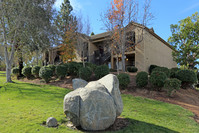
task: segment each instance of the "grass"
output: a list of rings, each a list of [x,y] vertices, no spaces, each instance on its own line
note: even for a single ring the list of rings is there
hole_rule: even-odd
[[[75,132],[81,132],[66,127],[66,123],[62,123],[67,120],[63,112],[63,101],[64,95],[71,91],[70,90],[63,88],[47,85],[38,85],[16,81],[16,83],[5,83],[5,77],[4,72],[0,72],[0,133],[34,133],[36,132],[47,133],[68,132],[66,133]],[[129,119],[130,123],[129,126],[122,130],[116,132],[123,133],[136,132],[165,133],[175,133],[179,132],[188,133],[195,133],[199,132],[199,126],[192,117],[194,116],[193,113],[179,106],[166,103],[145,98],[139,97],[134,97],[130,95],[122,95],[124,106],[122,117]],[[59,123],[59,128],[49,128],[40,125],[48,118],[52,116],[55,117]]]

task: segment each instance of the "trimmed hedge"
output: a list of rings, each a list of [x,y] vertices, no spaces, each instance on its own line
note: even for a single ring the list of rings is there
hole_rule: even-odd
[[[89,80],[92,74],[91,68],[87,67],[83,67],[79,69],[79,77],[85,80]]]
[[[49,67],[53,72],[53,76],[55,73],[56,65],[50,64],[46,67]]]
[[[66,75],[67,73],[67,67],[64,65],[58,65],[57,67],[56,65],[55,72],[59,79],[63,79]]]
[[[47,83],[50,81],[53,74],[53,72],[49,67],[45,66],[43,68],[42,66],[39,72],[39,77],[40,77],[45,80],[46,84]]]
[[[167,79],[167,75],[163,72],[157,71],[153,71],[151,74],[149,81],[153,84],[151,85],[154,85],[156,87],[163,87],[164,85],[165,80]]]
[[[128,68],[127,66],[127,71],[130,72],[134,73],[138,71],[138,69],[137,68],[133,66],[129,66]]]
[[[125,89],[128,85],[130,82],[130,76],[129,75],[125,73],[120,73],[122,74],[117,75],[119,81],[119,85],[121,89]]]
[[[109,71],[112,72],[117,72],[117,70],[115,69],[110,68]]]
[[[33,75],[38,78],[39,76],[39,72],[41,67],[39,66],[36,66],[32,67],[32,71],[31,69],[32,75]]]
[[[30,78],[32,74],[31,71],[32,68],[30,67],[25,67],[22,69],[22,73],[25,77]]]
[[[97,66],[97,65],[87,62],[86,61],[85,66],[91,68],[91,71],[94,72]]]
[[[67,68],[68,66],[67,70],[68,68],[68,74],[70,75],[77,76],[80,68],[84,66],[83,65],[79,63],[75,62],[69,62],[71,63],[67,63]],[[66,65],[66,64],[65,63],[65,65]]]
[[[176,78],[176,73],[182,69],[179,68],[171,68],[170,71],[170,78]]]
[[[148,83],[148,73],[143,71],[141,72],[139,72],[136,76],[136,85],[139,87],[145,87]]]
[[[98,79],[102,78],[103,77],[108,74],[109,74],[109,69],[107,65],[100,65],[102,66],[97,66],[94,72],[95,73],[95,77]]]
[[[173,79],[168,79],[165,81],[164,88],[167,89],[168,96],[171,96],[174,91],[179,90],[181,85],[181,81],[175,78],[171,78]]]
[[[149,74],[151,74],[154,68],[159,67],[156,65],[150,65],[149,70]]]
[[[19,68],[18,67],[14,67],[12,70],[12,74],[16,75],[14,76],[19,76]]]
[[[164,72],[169,79],[170,75],[170,70],[166,67],[157,67],[153,69],[152,72],[155,71]]]
[[[197,83],[198,79],[197,80],[197,75],[193,70],[189,70],[187,69],[185,70],[181,70],[176,73],[176,78],[180,80],[181,82],[182,80],[182,88],[186,89],[188,87],[195,83]]]

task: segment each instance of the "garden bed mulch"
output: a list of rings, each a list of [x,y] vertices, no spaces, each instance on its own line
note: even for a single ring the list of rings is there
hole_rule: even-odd
[[[153,91],[150,87],[150,85],[144,88],[137,88],[136,86],[135,79],[136,73],[127,73],[130,75],[130,79],[131,81],[127,89],[121,91],[122,94],[130,94],[134,96],[139,96],[157,100],[173,104],[179,105],[193,112],[195,115],[194,119],[199,123],[199,92],[198,90],[190,89],[181,89],[176,92],[172,97],[168,97],[165,91],[160,91],[162,92],[157,91]],[[64,88],[72,89],[72,81],[73,77],[67,76],[65,79],[61,80],[55,80],[55,78],[49,83],[48,84],[49,85],[53,85],[58,86]],[[41,81],[40,79],[28,80],[25,78],[26,79],[21,79],[21,81],[26,82],[43,85],[47,84],[46,83],[41,83]],[[117,73],[112,73],[115,74]],[[95,79],[90,79],[93,80]]]

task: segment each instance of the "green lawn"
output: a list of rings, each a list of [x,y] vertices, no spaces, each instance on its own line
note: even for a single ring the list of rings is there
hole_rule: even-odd
[[[62,122],[66,120],[63,111],[63,101],[64,95],[70,91],[70,90],[63,88],[53,86],[45,85],[37,85],[15,81],[16,83],[13,84],[9,83],[5,83],[5,77],[4,72],[0,72],[0,133],[22,133],[39,132],[43,133],[70,132],[78,132],[77,130],[73,130],[68,127]],[[128,127],[118,132],[125,133],[134,132],[161,133],[168,132],[174,133],[179,132],[188,133],[199,133],[199,124],[196,123],[192,117],[194,116],[190,111],[186,110],[179,106],[140,97],[134,97],[130,95],[122,95],[124,106],[122,116],[129,119],[130,123]],[[49,128],[40,125],[48,118],[52,116],[55,117],[59,123],[59,128]]]

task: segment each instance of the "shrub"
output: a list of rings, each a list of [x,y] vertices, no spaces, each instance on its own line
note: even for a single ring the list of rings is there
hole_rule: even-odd
[[[50,64],[46,67],[49,67],[53,72],[53,76],[55,73],[56,66],[52,64]]]
[[[107,65],[100,65],[102,66],[97,66],[94,72],[95,73],[95,77],[98,79],[99,79],[108,74],[109,74],[109,69]]]
[[[153,69],[152,72],[155,71],[164,72],[169,79],[170,75],[170,70],[168,68],[164,67],[157,67]]]
[[[133,73],[138,71],[138,69],[137,68],[133,66],[129,66],[128,68],[127,66],[127,71],[129,72],[133,72]]]
[[[12,75],[13,73],[16,77],[19,76],[19,69],[20,68],[16,67],[12,69]]]
[[[149,74],[151,74],[154,68],[159,67],[156,65],[150,65],[149,70]]]
[[[164,85],[164,83],[167,78],[166,74],[163,72],[157,71],[153,71],[151,74],[150,79],[149,79],[153,86],[154,85],[156,87],[163,87]]]
[[[38,78],[39,76],[39,71],[41,67],[39,66],[34,66],[31,71],[32,71],[32,75],[33,75]]]
[[[92,74],[92,72],[90,68],[88,67],[81,67],[79,70],[79,77],[85,80],[89,80]]]
[[[86,67],[90,67],[92,71],[93,72],[94,72],[97,66],[97,65],[87,62],[85,64]]]
[[[197,73],[197,78],[199,82],[199,70]]]
[[[147,85],[148,83],[148,73],[146,72],[142,72],[144,71],[140,72],[136,75],[136,85],[139,87],[143,87]]]
[[[80,68],[82,67],[82,64],[75,62],[69,62],[71,63],[67,63],[68,69],[68,74],[70,75],[77,76]]]
[[[61,79],[65,77],[67,73],[67,67],[64,65],[59,65],[57,66],[56,67],[55,72],[59,79]]]
[[[125,73],[122,73],[117,76],[119,81],[119,85],[121,89],[125,89],[128,85],[130,82],[130,76],[129,75]]]
[[[41,68],[39,72],[39,77],[40,77],[45,80],[46,84],[47,83],[50,81],[51,77],[53,74],[53,72],[49,67],[45,66]]]
[[[181,69],[179,68],[171,68],[170,71],[170,78],[176,78],[176,73]]]
[[[181,70],[176,73],[176,78],[180,80],[181,82],[182,80],[182,88],[186,89],[186,88],[195,83],[197,83],[198,79],[197,81],[197,76],[195,72],[193,70],[189,70],[188,69],[184,70]]]
[[[117,70],[115,69],[110,68],[109,71],[112,72],[117,72]]]
[[[31,69],[33,68],[29,67],[25,67],[22,69],[22,73],[25,77],[30,78],[31,76]]]
[[[165,81],[164,88],[167,89],[168,96],[171,96],[173,93],[174,92],[179,89],[180,89],[181,83],[181,81],[175,78],[171,78],[173,79],[168,79]]]

